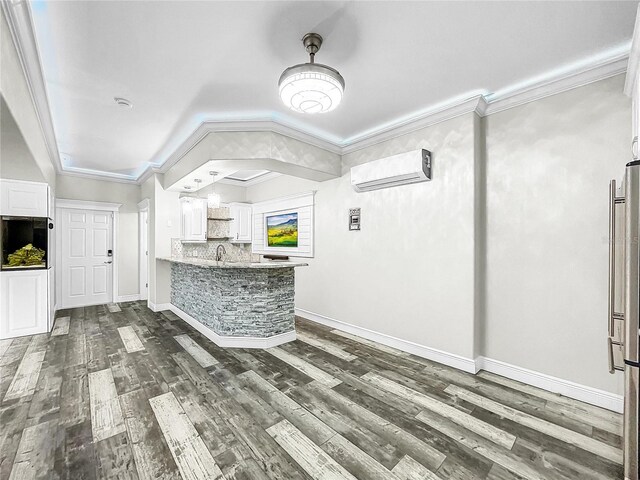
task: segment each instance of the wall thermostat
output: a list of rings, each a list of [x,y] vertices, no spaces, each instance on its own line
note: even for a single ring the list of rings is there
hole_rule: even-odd
[[[359,208],[352,208],[350,209],[349,210],[349,230],[360,230],[361,222],[361,209]]]

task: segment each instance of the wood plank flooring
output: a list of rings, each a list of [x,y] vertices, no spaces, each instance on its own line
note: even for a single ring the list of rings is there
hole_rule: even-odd
[[[171,312],[152,313],[141,301],[59,311],[53,333],[0,341],[0,479],[19,479],[230,479],[493,480],[526,479],[601,480],[622,478],[620,415],[484,372],[474,376],[298,318],[299,340],[268,350],[219,348]]]

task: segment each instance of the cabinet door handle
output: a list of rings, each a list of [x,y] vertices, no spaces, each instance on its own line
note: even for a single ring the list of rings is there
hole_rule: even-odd
[[[111,261],[106,261],[102,263],[106,264],[110,264],[113,262]]]

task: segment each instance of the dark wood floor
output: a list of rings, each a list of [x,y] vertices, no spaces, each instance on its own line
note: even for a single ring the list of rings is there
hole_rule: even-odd
[[[299,340],[267,351],[219,348],[170,312],[153,313],[140,302],[60,311],[53,334],[19,338],[0,342],[0,479],[82,479],[103,478],[180,479],[412,479],[621,479],[621,420],[619,415],[485,373],[474,376],[299,319]]]

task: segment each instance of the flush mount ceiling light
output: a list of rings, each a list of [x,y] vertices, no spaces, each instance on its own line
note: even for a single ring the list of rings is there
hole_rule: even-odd
[[[310,56],[309,63],[300,64],[287,68],[282,74],[279,81],[279,95],[286,106],[295,111],[305,113],[322,113],[331,111],[338,106],[343,96],[345,84],[344,80],[338,71],[328,66],[314,63],[314,58],[321,46],[323,40],[321,36],[315,33],[308,33],[302,39],[305,47]]]

